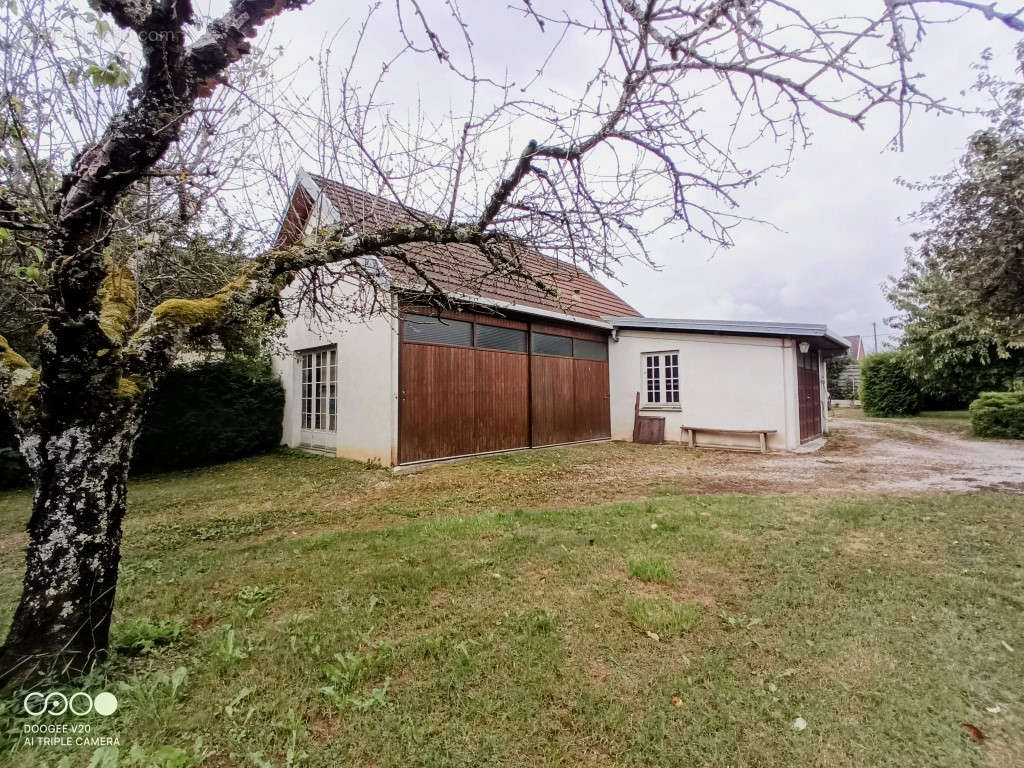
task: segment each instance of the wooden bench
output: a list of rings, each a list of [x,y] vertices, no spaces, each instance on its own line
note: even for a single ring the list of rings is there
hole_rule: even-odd
[[[688,433],[687,443],[691,449],[696,449],[696,433],[700,431],[733,434],[748,434],[752,435],[757,434],[759,437],[761,453],[767,453],[767,436],[771,434],[776,434],[777,430],[771,429],[728,429],[704,427],[700,427],[689,425],[683,425],[680,430]]]

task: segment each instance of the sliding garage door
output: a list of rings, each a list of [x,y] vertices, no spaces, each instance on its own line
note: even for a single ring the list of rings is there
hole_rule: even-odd
[[[486,452],[608,437],[610,433],[608,391],[607,342],[601,334],[546,325],[533,327],[528,322],[466,313],[448,313],[438,316],[407,312],[402,316],[399,368],[399,461],[403,463]]]
[[[529,378],[528,332],[525,324],[493,319],[486,325],[463,319],[407,314],[403,317],[400,359],[399,460],[404,463],[430,459],[529,446],[528,384]]]

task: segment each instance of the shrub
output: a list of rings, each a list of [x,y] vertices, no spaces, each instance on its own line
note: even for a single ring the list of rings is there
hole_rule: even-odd
[[[973,433],[978,437],[1024,439],[1024,391],[1013,392],[983,392],[969,407]]]
[[[846,356],[827,359],[826,364],[826,372],[827,388],[833,400],[855,400],[857,396],[853,381],[848,377],[842,379],[842,375],[850,366],[856,366],[857,362]]]
[[[237,459],[275,449],[280,444],[284,398],[283,388],[267,367],[229,360],[204,362],[174,368],[161,383],[143,423],[132,466],[134,470],[147,472],[196,467]]]
[[[920,392],[916,383],[911,379],[902,356],[895,352],[872,354],[861,363],[860,397],[865,413],[870,416],[885,417],[913,415],[920,411]]]
[[[201,362],[173,368],[153,395],[135,450],[132,471],[155,472],[209,465],[270,451],[280,445],[284,396],[282,385],[265,364],[234,360]],[[0,488],[25,486],[31,479],[16,446],[13,427],[0,410]]]

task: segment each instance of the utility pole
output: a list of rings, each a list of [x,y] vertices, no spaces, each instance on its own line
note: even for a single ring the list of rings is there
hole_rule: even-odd
[[[878,344],[877,329],[876,322],[872,322],[874,341],[874,353],[877,354],[878,352]]]

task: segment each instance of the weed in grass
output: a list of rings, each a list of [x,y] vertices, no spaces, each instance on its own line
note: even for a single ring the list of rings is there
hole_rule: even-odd
[[[701,616],[701,606],[694,603],[679,603],[667,598],[655,598],[651,599],[631,599],[627,605],[627,614],[631,624],[642,631],[656,633],[663,638],[680,634],[696,626]]]
[[[226,631],[222,641],[216,650],[216,657],[223,668],[233,667],[241,661],[248,658],[249,654],[247,650],[239,645],[236,641],[236,633],[234,628],[229,627]]]
[[[728,615],[724,613],[719,613],[719,616],[724,626],[732,630],[737,630],[739,629],[748,630],[761,623],[762,619],[758,617],[751,617],[741,614],[734,616]]]
[[[628,564],[629,575],[644,582],[671,583],[673,576],[673,568],[667,559],[660,557],[631,559]]]
[[[390,682],[390,678],[385,678],[382,686],[373,688],[369,696],[364,698],[350,697],[349,701],[357,711],[364,712],[383,707]]]
[[[150,654],[179,640],[185,631],[185,623],[179,620],[166,620],[156,621],[146,618],[142,618],[115,625],[112,641],[113,648],[121,654],[131,656]]]
[[[239,590],[236,594],[236,598],[240,604],[244,607],[246,618],[251,618],[264,607],[275,599],[280,588],[275,585],[259,586],[247,585]]]
[[[119,709],[129,712],[138,720],[156,723],[161,721],[169,710],[183,698],[188,684],[189,673],[186,667],[180,666],[169,672],[157,671],[135,675],[117,684],[119,704]]]
[[[383,644],[372,653],[362,656],[350,651],[334,655],[335,663],[325,665],[323,671],[330,684],[321,688],[321,692],[339,709],[351,703],[358,709],[362,708],[356,703],[362,701],[350,695],[363,684],[378,676],[388,667],[393,651],[391,645]],[[379,695],[381,703],[389,682],[385,679],[384,690]]]

